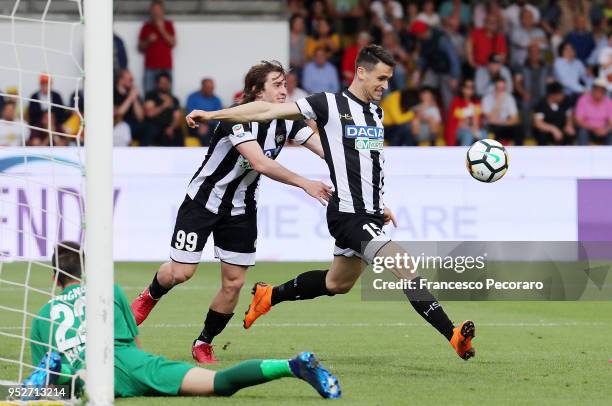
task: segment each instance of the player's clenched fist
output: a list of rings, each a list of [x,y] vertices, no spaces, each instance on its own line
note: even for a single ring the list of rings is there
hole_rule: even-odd
[[[199,127],[198,126],[198,122],[203,121],[207,121],[211,120],[210,115],[210,113],[203,110],[193,110],[186,116],[186,120],[188,127],[193,128]]]

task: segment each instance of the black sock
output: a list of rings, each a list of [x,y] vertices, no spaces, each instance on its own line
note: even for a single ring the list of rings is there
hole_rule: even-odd
[[[169,291],[170,291],[172,287],[168,288],[166,288],[160,285],[158,280],[157,277],[157,273],[156,273],[149,287],[149,293],[151,297],[157,300],[158,300]]]
[[[225,314],[217,312],[211,309],[209,309],[204,323],[204,327],[197,340],[199,340],[211,344],[215,336],[216,336],[222,332],[234,314]]]
[[[420,283],[421,277],[416,277],[411,282],[411,284],[414,288],[403,290],[415,310],[429,323],[450,341],[453,335],[453,331],[454,325],[436,299],[426,287],[421,288]]]
[[[334,295],[327,290],[325,280],[328,270],[314,270],[300,274],[295,278],[281,285],[274,287],[272,292],[271,301],[272,305],[285,301],[291,301],[312,299],[323,295],[332,296]]]

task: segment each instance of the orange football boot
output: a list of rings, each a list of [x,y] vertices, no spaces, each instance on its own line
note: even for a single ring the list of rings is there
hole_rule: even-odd
[[[253,299],[248,309],[245,313],[245,317],[243,321],[243,327],[246,329],[250,328],[257,318],[267,313],[272,308],[271,299],[273,286],[272,286],[262,282],[257,282],[252,289]]]
[[[467,360],[475,356],[475,350],[472,346],[471,341],[475,336],[475,326],[473,321],[467,320],[453,330],[453,336],[450,341],[451,344],[460,358]]]

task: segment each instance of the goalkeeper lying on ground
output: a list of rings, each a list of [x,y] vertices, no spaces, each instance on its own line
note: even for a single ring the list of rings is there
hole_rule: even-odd
[[[312,353],[304,352],[289,360],[250,360],[221,371],[203,369],[187,363],[169,360],[143,351],[138,340],[138,330],[128,301],[119,286],[114,286],[114,307],[115,397],[176,395],[183,396],[231,396],[240,389],[285,377],[297,377],[309,383],[325,398],[340,397],[340,389],[337,379],[320,365]],[[34,318],[31,332],[33,365],[40,365],[25,381],[24,385],[41,386],[46,383],[69,384],[73,376],[84,367],[85,342],[84,319],[85,302],[84,289],[80,284],[81,268],[78,243],[64,242],[58,245],[52,257],[54,280],[62,290],[61,294],[47,303],[38,313],[39,318]],[[52,332],[49,320],[54,322]],[[49,333],[53,336],[49,342]],[[49,351],[48,342],[52,345]]]

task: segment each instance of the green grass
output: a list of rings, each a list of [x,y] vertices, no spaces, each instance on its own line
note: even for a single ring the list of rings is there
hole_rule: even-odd
[[[432,405],[455,404],[519,404],[523,405],[608,404],[612,398],[612,365],[607,363],[612,354],[612,302],[444,302],[447,313],[457,321],[472,317],[477,324],[477,357],[467,362],[460,360],[445,340],[416,314],[406,302],[363,302],[358,288],[347,295],[279,305],[246,332],[241,326],[241,316],[250,299],[250,286],[259,279],[278,284],[303,271],[322,268],[323,264],[291,263],[261,263],[251,270],[234,318],[227,329],[215,340],[217,355],[222,361],[216,368],[223,368],[248,358],[286,358],[306,349],[316,352],[326,366],[339,376],[343,391],[343,403],[371,405],[409,404]],[[176,288],[164,299],[141,328],[142,344],[147,351],[191,363],[191,342],[200,330],[207,307],[219,284],[219,267],[215,262],[201,265],[195,277],[184,285]],[[313,404],[320,401],[319,396],[306,385],[296,380],[286,379],[241,391],[232,398],[214,400],[223,405],[243,404],[254,405],[287,403]],[[117,267],[116,278],[131,300],[150,280],[158,264],[120,263]],[[172,405],[200,403],[201,399],[136,398],[117,401],[119,405]],[[23,290],[2,284],[0,288],[0,306],[22,306]],[[19,330],[5,328],[21,326],[22,316],[0,310],[0,331],[20,334]],[[21,341],[0,336],[0,357],[18,358]],[[30,285],[48,289],[49,271],[39,266],[32,269]],[[23,266],[5,264],[1,278],[15,281],[24,279]],[[14,380],[17,376],[17,368],[0,362],[0,379]],[[35,313],[45,300],[43,295],[31,293],[28,303],[28,310]]]

